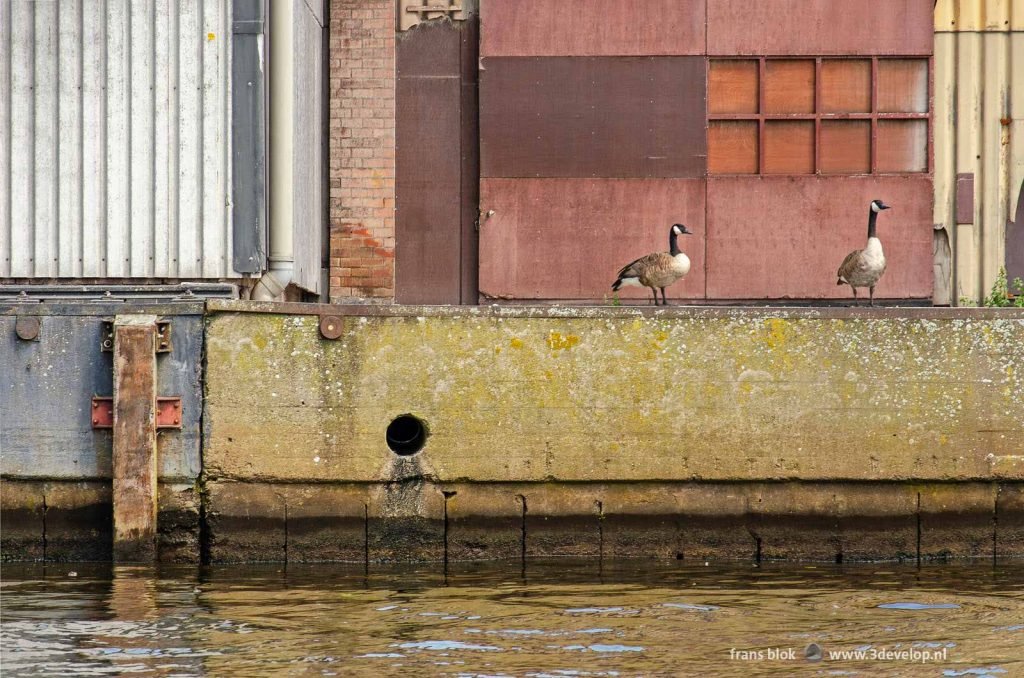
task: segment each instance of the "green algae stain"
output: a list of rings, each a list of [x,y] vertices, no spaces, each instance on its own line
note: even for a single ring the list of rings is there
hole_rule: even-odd
[[[560,350],[570,350],[580,342],[579,336],[574,334],[562,335],[561,333],[551,331],[548,336],[547,343],[550,349],[555,351]]]

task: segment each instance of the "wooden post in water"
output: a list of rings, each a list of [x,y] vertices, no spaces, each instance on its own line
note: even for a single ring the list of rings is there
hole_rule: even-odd
[[[115,562],[156,561],[157,498],[156,393],[156,355],[157,317],[152,315],[118,315],[114,324],[113,453],[113,521],[114,525],[113,558]]]

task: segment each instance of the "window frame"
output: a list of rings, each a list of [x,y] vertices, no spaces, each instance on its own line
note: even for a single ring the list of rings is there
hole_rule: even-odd
[[[934,168],[934,55],[823,55],[816,56],[780,55],[727,55],[709,56],[707,60],[707,101],[706,105],[709,140],[708,176],[902,176],[933,175]],[[870,162],[868,172],[821,172],[821,122],[831,120],[861,120],[870,122]],[[870,61],[870,111],[858,113],[822,113],[822,63],[826,61],[843,60]],[[814,113],[766,113],[766,62],[771,61],[814,61]],[[766,138],[765,133],[766,121],[814,121],[814,173],[796,172],[765,172]],[[926,169],[921,171],[878,171],[878,124],[880,120],[925,120],[927,126]],[[758,113],[710,113],[711,66],[713,61],[756,61],[758,65]],[[878,82],[880,61],[925,61],[927,69],[927,112],[879,112],[879,103]],[[721,121],[748,121],[757,122],[758,137],[757,144],[758,155],[756,172],[711,172],[710,167],[710,128],[712,123]]]

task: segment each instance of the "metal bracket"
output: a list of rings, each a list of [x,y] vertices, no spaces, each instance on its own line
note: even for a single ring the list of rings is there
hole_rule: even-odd
[[[327,339],[334,340],[339,339],[344,332],[344,322],[342,316],[330,315],[325,315],[320,318],[319,328],[321,336]]]
[[[398,30],[405,31],[422,22],[439,18],[446,17],[454,21],[465,20],[464,8],[458,0],[400,0],[399,5]]]
[[[172,351],[171,330],[171,321],[167,320],[161,320],[157,322],[156,353],[168,353]],[[101,338],[101,352],[112,352],[114,343],[114,321],[105,319],[102,323]]]
[[[159,429],[181,429],[182,409],[180,397],[157,397],[156,426]],[[96,397],[92,399],[91,421],[93,429],[109,429],[113,427],[113,397]]]

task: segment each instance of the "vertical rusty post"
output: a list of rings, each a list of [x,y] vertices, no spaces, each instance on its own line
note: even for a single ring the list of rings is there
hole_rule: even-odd
[[[152,561],[156,560],[157,494],[156,398],[156,315],[122,315],[115,318],[114,329],[113,452],[113,493],[114,533],[113,556],[115,562]]]

